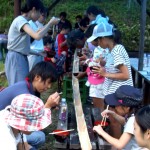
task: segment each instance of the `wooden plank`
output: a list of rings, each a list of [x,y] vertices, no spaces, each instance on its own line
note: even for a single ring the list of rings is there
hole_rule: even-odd
[[[73,76],[72,77],[72,82],[73,90],[74,102],[75,110],[77,125],[77,129],[79,137],[81,148],[83,150],[91,150],[92,148],[92,147],[88,133],[87,128],[85,121],[84,115],[83,112],[81,100],[80,95],[79,84],[78,79]]]
[[[77,127],[76,120],[74,107],[75,106],[71,105],[69,107],[68,121],[68,125],[70,129],[75,129],[74,131],[70,133],[70,137],[69,148],[72,149],[80,149],[81,148],[80,145],[79,138],[77,130],[76,131]]]
[[[99,150],[111,150],[111,148],[112,146],[105,140],[100,136],[97,134],[95,135],[97,135],[98,147]],[[97,121],[102,120],[101,112],[99,108],[92,108],[92,112],[93,122]]]
[[[96,140],[97,142],[97,140],[94,134],[93,129],[93,125],[91,115],[91,110],[90,106],[84,105],[83,107],[83,111],[85,115],[85,120],[86,122],[89,135],[92,147],[92,150],[96,150],[97,148]]]
[[[66,113],[67,116],[66,117],[67,119],[63,121],[59,119],[59,115],[58,116],[58,120],[57,129],[67,130],[68,124],[68,110]],[[60,142],[61,141],[57,141],[55,138],[54,147],[57,148],[66,149],[67,147],[69,137],[66,138],[66,139]],[[60,107],[59,113],[60,113],[61,109]]]

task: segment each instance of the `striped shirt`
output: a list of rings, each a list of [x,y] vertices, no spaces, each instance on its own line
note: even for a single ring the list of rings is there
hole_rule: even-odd
[[[122,64],[126,66],[127,66],[129,73],[129,79],[127,80],[120,80],[105,78],[104,87],[104,95],[106,95],[110,94],[115,93],[116,89],[121,86],[124,85],[129,85],[133,86],[133,82],[132,78],[130,62],[129,57],[123,45],[117,44],[119,45],[117,45],[112,49],[111,54],[111,58],[112,56],[111,63],[109,58],[109,66],[106,62],[106,71],[112,73],[116,73],[120,71],[117,67],[118,67],[118,65]]]

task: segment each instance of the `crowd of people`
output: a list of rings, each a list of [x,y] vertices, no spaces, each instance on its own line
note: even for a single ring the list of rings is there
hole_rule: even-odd
[[[77,78],[87,77],[86,87],[89,86],[89,95],[94,107],[100,108],[102,112],[102,116],[108,117],[110,121],[110,133],[106,133],[103,129],[101,125],[94,126],[93,130],[103,137],[106,140],[116,149],[134,150],[145,149],[150,149],[150,105],[142,107],[143,95],[142,91],[134,87],[132,77],[130,62],[128,54],[121,41],[121,33],[118,29],[116,24],[106,15],[104,11],[95,6],[89,6],[83,16],[79,14],[75,17],[76,21],[74,27],[67,18],[67,12],[60,12],[59,18],[52,17],[46,25],[46,18],[48,15],[48,11],[40,0],[26,0],[21,9],[22,14],[14,19],[9,29],[8,36],[8,42],[7,47],[8,51],[5,62],[5,70],[8,83],[8,87],[0,91],[0,143],[3,148],[7,150],[35,150],[45,143],[45,134],[42,130],[51,124],[51,108],[59,105],[60,97],[59,93],[61,89],[63,77],[67,72],[71,72],[72,66],[73,56],[75,52],[80,50],[79,59],[82,70],[78,73]],[[105,108],[109,105],[109,109]],[[122,132],[123,125],[124,127]]]

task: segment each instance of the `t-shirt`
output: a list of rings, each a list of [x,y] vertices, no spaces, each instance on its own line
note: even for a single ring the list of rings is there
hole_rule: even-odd
[[[139,147],[137,143],[136,142],[134,135],[134,122],[135,118],[133,114],[128,120],[124,127],[124,131],[122,132],[127,133],[129,133],[133,135],[131,139],[123,150],[141,150],[144,148]]]
[[[38,52],[44,51],[43,39],[39,39],[41,40],[33,40],[33,42],[31,42],[30,47],[31,50]],[[31,19],[29,22],[29,23],[32,29],[36,32],[42,27],[38,27],[37,23],[32,21]]]
[[[60,56],[63,51],[67,51],[65,52],[68,53],[68,49],[67,45],[65,45],[62,47],[60,47],[60,44],[64,42],[66,39],[65,35],[63,34],[58,34],[57,40],[58,42],[58,56]]]
[[[9,113],[8,112],[7,110],[3,110],[1,111],[0,112],[0,143],[1,149],[6,150],[17,150],[17,145],[20,141],[21,143],[21,137],[19,133],[17,136],[14,136],[12,129],[5,121],[5,117],[4,119],[5,113]]]
[[[28,24],[28,21],[23,16],[19,16],[15,18],[12,23],[9,30],[8,35],[8,43],[7,48],[8,50],[12,50],[20,53],[25,55],[29,55],[28,54],[30,50],[30,36],[22,30],[22,27],[26,24]]]
[[[14,98],[19,95],[22,94],[27,94],[29,93],[35,95],[34,90],[33,92],[33,87],[31,83],[29,83],[30,87],[28,89],[28,86],[26,82],[27,81],[22,81],[18,82],[14,84],[13,85],[6,88],[0,92],[0,110],[5,109],[5,107],[11,104],[11,102],[13,99]]]
[[[133,86],[133,82],[132,78],[130,62],[129,57],[123,45],[117,44],[119,45],[117,45],[112,49],[111,53],[111,57],[110,59],[110,54],[107,60],[106,61],[106,71],[112,73],[120,72],[118,71],[120,70],[116,67],[121,64],[122,64],[126,66],[127,66],[129,73],[129,79],[127,80],[117,80],[106,78],[105,77],[104,88],[104,95],[106,95],[110,94],[115,93],[116,89],[121,86],[124,85],[128,85]],[[107,64],[108,63],[110,64]]]

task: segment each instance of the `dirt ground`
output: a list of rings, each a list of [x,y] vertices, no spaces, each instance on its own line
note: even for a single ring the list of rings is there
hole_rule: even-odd
[[[50,126],[43,130],[46,136],[46,143],[42,146],[41,147],[39,150],[55,150],[54,146],[53,148],[55,138],[53,137],[55,136],[51,135],[48,134],[57,128],[58,114],[58,110],[52,110],[52,124]]]

